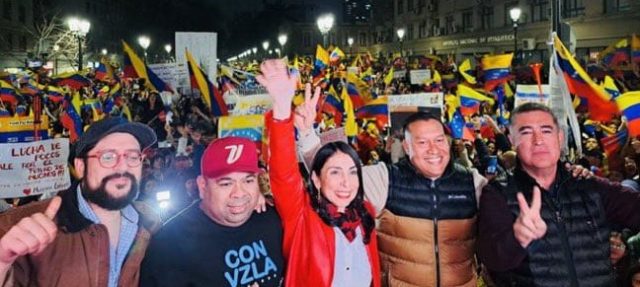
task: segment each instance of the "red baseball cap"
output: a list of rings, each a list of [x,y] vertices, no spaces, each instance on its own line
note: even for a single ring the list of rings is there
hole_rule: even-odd
[[[201,174],[206,177],[211,178],[216,178],[234,172],[242,172],[259,173],[263,171],[258,167],[258,157],[255,144],[250,139],[239,137],[228,137],[214,140],[206,149],[201,160]]]

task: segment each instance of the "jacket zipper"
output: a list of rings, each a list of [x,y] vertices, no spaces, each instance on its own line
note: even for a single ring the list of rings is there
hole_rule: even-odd
[[[574,287],[578,287],[577,276],[575,268],[575,263],[573,262],[573,258],[570,249],[568,238],[566,232],[566,230],[562,216],[560,211],[554,208],[555,215],[555,219],[559,229],[562,242],[562,247],[566,262],[567,262],[570,279],[571,284],[570,286]]]
[[[434,248],[435,254],[436,274],[436,287],[440,287],[440,265],[439,254],[438,231],[438,197],[437,192],[433,189],[435,189],[435,181],[431,181],[431,187],[433,196],[434,206],[433,204],[434,212],[433,220],[434,228]]]

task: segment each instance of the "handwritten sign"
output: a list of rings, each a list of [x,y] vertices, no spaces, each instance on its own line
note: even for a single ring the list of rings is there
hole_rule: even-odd
[[[414,94],[391,95],[387,98],[389,99],[388,104],[390,109],[394,110],[399,107],[424,107],[437,108],[442,109],[443,103],[443,93],[416,93]]]
[[[410,80],[411,84],[417,85],[424,84],[424,83],[427,79],[431,79],[431,71],[427,69],[422,69],[418,70],[411,70],[410,73]]]
[[[517,107],[525,103],[530,102],[534,102],[543,104],[550,107],[550,90],[549,85],[541,85],[542,94],[536,85],[517,85],[515,96],[514,106]]]
[[[231,114],[234,115],[264,115],[272,106],[272,102],[271,97],[267,94],[257,94],[259,95],[241,96],[237,97],[235,103],[234,108]]]
[[[55,192],[67,189],[70,185],[70,180],[69,171],[67,165],[67,160],[69,153],[69,143],[67,138],[56,139],[24,143],[0,144],[0,194],[0,198],[7,198],[22,197],[32,195],[38,195],[47,192]]]

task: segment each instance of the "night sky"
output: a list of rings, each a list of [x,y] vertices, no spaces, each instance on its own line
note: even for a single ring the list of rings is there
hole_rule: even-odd
[[[174,31],[189,31],[218,32],[218,55],[224,57],[235,54],[241,50],[251,46],[255,46],[263,39],[271,38],[275,40],[279,31],[278,26],[284,21],[291,21],[298,22],[305,21],[304,17],[298,11],[307,5],[314,5],[316,13],[333,12],[339,20],[342,8],[340,0],[320,1],[304,0],[164,0],[141,0],[144,4],[137,7],[150,7],[146,9],[136,9],[135,15],[131,17],[131,35],[126,35],[132,39],[141,34],[148,34],[155,43],[173,43]],[[156,49],[161,49],[161,45],[155,45]],[[311,22],[315,22],[315,16],[312,17]]]

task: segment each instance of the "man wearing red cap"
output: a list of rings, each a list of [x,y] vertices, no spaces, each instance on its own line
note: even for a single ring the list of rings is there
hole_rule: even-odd
[[[142,267],[141,286],[224,286],[281,286],[284,261],[282,255],[282,227],[277,213],[270,206],[264,213],[254,213],[260,197],[258,178],[260,172],[255,144],[248,139],[236,137],[227,137],[215,141],[205,150],[201,164],[201,174],[197,179],[200,199],[199,204],[193,204],[167,223],[152,240]]]

